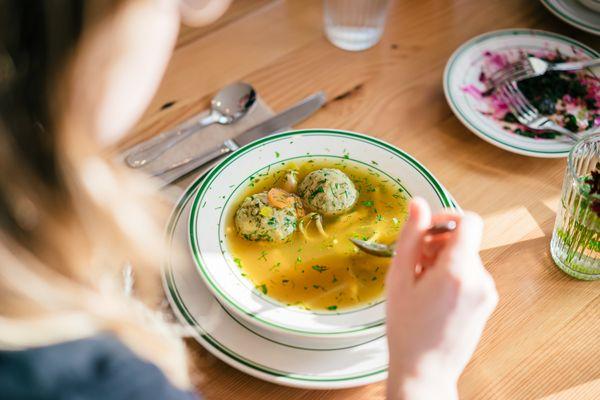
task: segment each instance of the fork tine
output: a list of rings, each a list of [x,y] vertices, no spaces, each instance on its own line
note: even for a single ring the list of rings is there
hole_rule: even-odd
[[[530,114],[532,119],[539,116],[539,112],[533,105],[524,95],[520,89],[518,88],[517,84],[513,82],[508,88],[508,90],[513,96],[516,102],[517,102]]]
[[[503,101],[510,111],[520,123],[525,124],[527,123],[519,109],[516,106],[511,96],[507,93],[505,85],[497,90],[497,94],[502,101]]]
[[[508,94],[512,100],[519,109],[521,113],[522,113],[526,116],[529,117],[530,111],[527,107],[523,100],[519,97],[511,83],[504,86],[503,88]]]
[[[529,78],[531,75],[528,71],[522,70],[520,70],[520,71],[513,74],[507,74],[503,75],[501,79],[498,79],[492,80],[494,84],[494,87],[499,87],[514,81],[518,81]]]
[[[535,75],[535,71],[531,65],[529,59],[525,57],[521,57],[519,60],[497,71],[491,75],[489,79],[493,87],[499,87],[508,82],[521,80]]]
[[[496,78],[500,76],[509,74],[513,74],[517,72],[523,71],[524,69],[521,63],[517,62],[518,63],[509,64],[509,65],[494,72],[491,76],[492,77],[496,77]]]
[[[510,81],[506,81],[506,83],[511,82],[515,82],[529,78],[531,76],[529,72],[523,71],[523,72],[513,75]]]
[[[509,89],[509,85],[505,85],[502,89],[505,97],[509,103],[509,108],[513,113],[518,121],[522,124],[527,126],[537,117],[536,113],[533,113],[528,109],[525,106]]]
[[[516,83],[513,83],[512,87],[510,88],[514,95],[529,109],[536,113],[538,113],[537,109],[536,109],[530,101],[524,94],[517,85]]]
[[[505,82],[513,80],[513,77],[520,75],[525,73],[525,70],[519,65],[512,64],[505,68],[499,70],[490,76],[489,80],[497,87],[501,86]]]
[[[512,93],[509,91],[508,86],[510,85],[503,85],[499,90],[499,91],[503,96],[503,100],[505,100],[508,106],[518,114],[521,115],[525,115],[525,111],[520,104],[516,100]]]

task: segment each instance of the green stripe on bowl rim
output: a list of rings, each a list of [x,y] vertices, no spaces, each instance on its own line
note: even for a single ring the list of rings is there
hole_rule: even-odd
[[[564,21],[576,27],[588,32],[598,35],[600,35],[600,27],[588,24],[588,23],[580,19],[578,19],[566,13],[557,6],[558,1],[544,0],[540,0],[543,5],[550,11],[558,17]],[[590,12],[594,12],[593,10],[589,10]]]
[[[330,129],[308,129],[306,130],[294,130],[271,135],[255,141],[241,148],[230,155],[207,174],[196,194],[193,201],[189,222],[189,240],[194,261],[199,272],[207,286],[217,298],[225,301],[228,307],[233,307],[250,319],[270,329],[274,328],[292,333],[315,336],[329,336],[356,333],[379,327],[384,324],[384,320],[349,329],[332,332],[316,332],[292,328],[261,318],[227,296],[211,278],[202,262],[197,245],[196,220],[203,193],[207,190],[212,182],[224,168],[230,164],[240,156],[257,147],[281,139],[299,135],[320,136],[325,135],[330,136],[350,138],[366,142],[381,148],[406,162],[416,170],[432,187],[438,196],[443,206],[447,208],[454,208],[452,202],[441,185],[426,168],[411,156],[387,142],[360,133]]]
[[[255,371],[294,382],[340,382],[357,380],[366,378],[380,374],[385,375],[380,378],[384,379],[387,372],[387,365],[378,368],[361,374],[346,376],[326,378],[320,378],[316,376],[293,374],[288,372],[275,369],[254,362],[240,355],[226,347],[213,336],[204,331],[190,312],[185,305],[177,289],[172,272],[172,267],[167,256],[163,266],[163,283],[170,299],[176,307],[176,311],[186,320],[189,325],[193,327],[199,341],[216,356],[220,355],[226,358],[222,360],[241,364]],[[174,237],[174,231],[185,207],[198,187],[207,175],[203,175],[191,184],[180,198],[170,217],[166,232],[166,241],[170,250]]]
[[[479,35],[469,40],[460,46],[451,56],[446,65],[443,76],[443,86],[446,99],[452,110],[462,123],[471,131],[488,139],[493,143],[499,143],[504,146],[512,148],[530,154],[562,154],[567,155],[570,150],[560,151],[552,151],[534,150],[510,144],[488,134],[468,118],[458,106],[450,88],[450,78],[455,64],[462,54],[475,45],[494,37],[504,36],[527,35],[545,37],[560,41],[566,44],[579,47],[587,55],[594,57],[600,57],[600,53],[582,43],[563,35],[541,30],[529,29],[505,29],[503,30],[496,30]]]

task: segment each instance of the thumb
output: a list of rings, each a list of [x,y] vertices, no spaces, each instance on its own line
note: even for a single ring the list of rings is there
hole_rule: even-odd
[[[401,234],[397,241],[396,250],[396,254],[392,262],[390,273],[392,279],[398,282],[389,282],[393,285],[402,282],[409,282],[413,280],[415,275],[415,268],[420,259],[422,239],[425,231],[429,226],[431,222],[431,212],[429,207],[423,198],[414,198],[409,205],[409,215]]]

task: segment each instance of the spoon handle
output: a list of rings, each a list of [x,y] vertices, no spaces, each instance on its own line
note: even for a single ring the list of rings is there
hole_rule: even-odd
[[[372,255],[379,257],[384,257],[389,258],[395,256],[395,243],[388,245],[375,242],[370,242],[352,238],[350,238],[350,241],[355,244],[357,248],[366,253]],[[457,225],[456,222],[452,220],[432,225],[426,232],[425,235],[433,236],[450,232],[455,230]]]
[[[176,144],[203,128],[209,126],[217,121],[217,116],[212,112],[192,125],[164,132],[152,139],[137,146],[126,156],[125,160],[128,165],[133,168],[139,168],[154,160]]]

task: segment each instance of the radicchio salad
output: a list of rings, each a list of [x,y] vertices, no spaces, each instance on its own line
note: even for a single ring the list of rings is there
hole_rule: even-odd
[[[574,72],[563,72],[551,71],[541,76],[520,81],[517,85],[522,92],[541,113],[560,125],[573,132],[580,132],[600,124],[600,80],[588,70],[583,70]],[[515,134],[538,139],[554,139],[558,133],[533,131],[518,122],[513,114],[488,84],[489,77],[499,70],[523,57],[534,56],[552,63],[579,61],[586,58],[582,55],[567,56],[562,54],[557,50],[537,50],[532,52],[516,49],[511,51],[497,52],[485,51],[481,71],[478,82],[464,86],[460,89],[481,103],[480,112],[498,122],[502,129]]]

